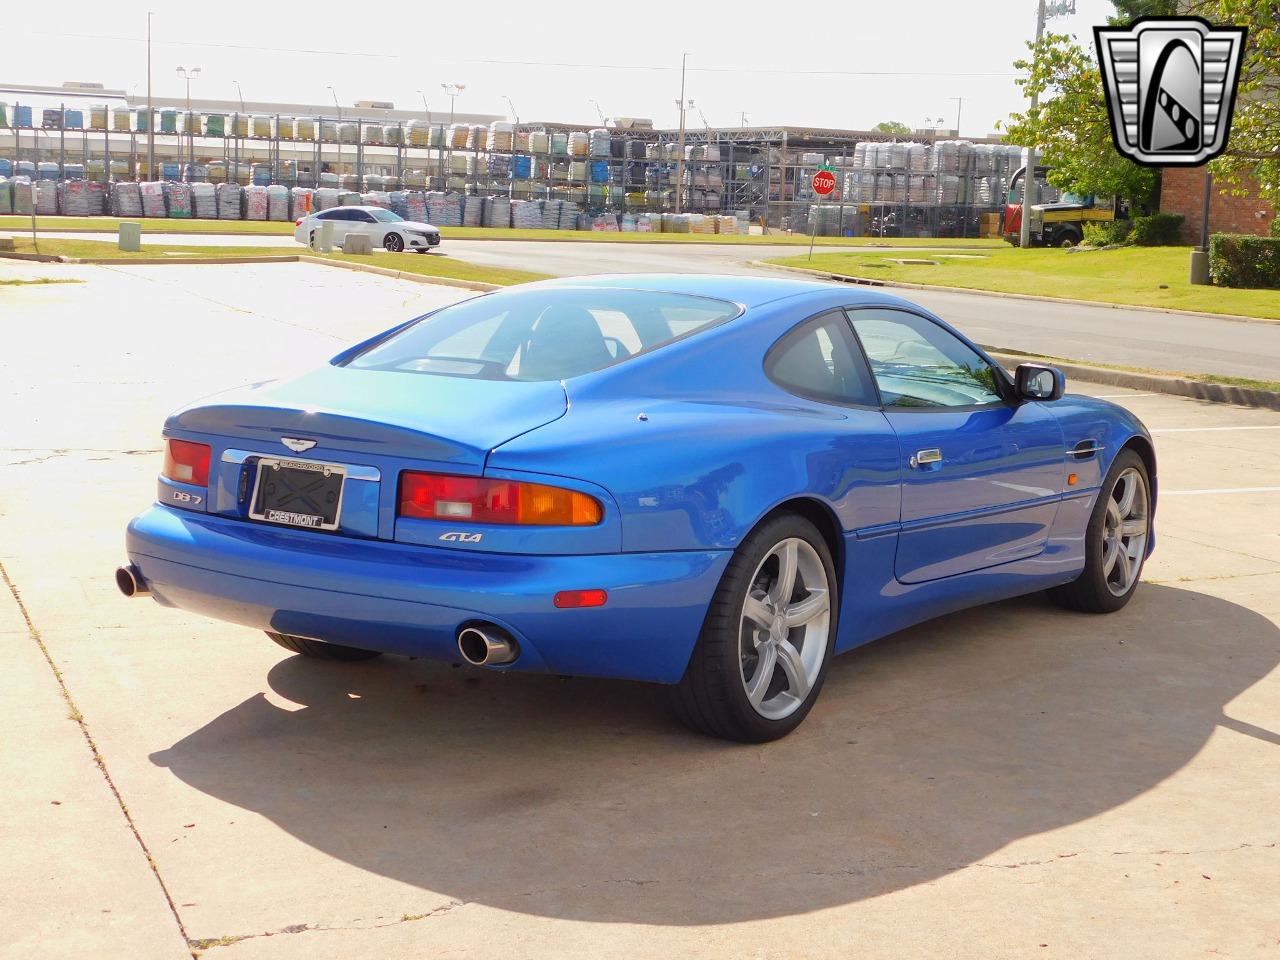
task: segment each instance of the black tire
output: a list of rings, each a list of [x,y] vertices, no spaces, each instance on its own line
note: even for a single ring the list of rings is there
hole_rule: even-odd
[[[767,520],[750,533],[734,553],[708,609],[703,628],[683,678],[669,692],[675,715],[692,730],[725,739],[755,743],[772,741],[790,733],[804,720],[821,690],[833,651],[839,607],[839,587],[831,555],[825,540],[812,523],[796,514],[784,513]],[[753,577],[771,551],[784,540],[793,538],[803,540],[815,550],[825,572],[829,591],[829,620],[818,672],[804,701],[787,717],[774,720],[761,715],[747,698],[741,656],[743,606]]]
[[[1092,613],[1110,613],[1119,610],[1129,602],[1137,588],[1145,555],[1138,559],[1138,567],[1127,590],[1119,595],[1110,588],[1104,566],[1107,535],[1107,509],[1122,474],[1131,469],[1137,471],[1142,478],[1147,531],[1143,546],[1149,543],[1151,510],[1151,484],[1145,461],[1132,449],[1125,449],[1118,454],[1103,483],[1086,529],[1086,561],[1084,569],[1076,580],[1047,591],[1050,598],[1058,605],[1071,610]]]
[[[1075,247],[1082,241],[1083,237],[1072,230],[1067,230],[1058,234],[1055,238],[1055,245],[1064,249]]]
[[[383,247],[389,252],[398,253],[403,251],[405,246],[403,238],[397,233],[393,232],[389,232],[384,236]]]
[[[429,248],[417,248],[414,252],[421,254],[427,254],[430,252]]]
[[[281,634],[268,631],[267,636],[280,646],[292,652],[316,659],[353,662],[374,659],[382,654],[378,651],[374,651],[316,640],[308,638]]]
[[[309,246],[314,248],[316,244],[317,235],[317,231],[311,229],[309,236]]]

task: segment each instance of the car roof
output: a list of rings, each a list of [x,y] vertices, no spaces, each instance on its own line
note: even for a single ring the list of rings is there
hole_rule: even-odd
[[[752,308],[776,301],[806,295],[813,299],[826,299],[846,305],[907,304],[903,299],[852,285],[805,278],[700,274],[614,274],[558,278],[521,285],[521,289],[582,287],[639,290],[693,295],[722,299]]]

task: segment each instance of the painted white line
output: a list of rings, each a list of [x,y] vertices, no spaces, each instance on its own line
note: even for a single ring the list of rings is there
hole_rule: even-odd
[[[1280,425],[1251,425],[1249,426],[1222,426],[1175,428],[1159,428],[1149,431],[1154,434],[1201,432],[1241,431],[1264,430],[1280,430]]]
[[[1280,486],[1271,486],[1269,487],[1237,488],[1225,488],[1190,490],[1161,490],[1158,496],[1207,495],[1263,493],[1271,493],[1280,492]]]

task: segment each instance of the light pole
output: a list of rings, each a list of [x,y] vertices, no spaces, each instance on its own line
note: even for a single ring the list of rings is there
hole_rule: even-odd
[[[341,171],[342,161],[342,146],[341,135],[342,117],[340,104],[335,90],[332,85],[327,85],[327,89],[331,92],[337,113],[337,125],[335,131],[335,136],[337,148],[337,157],[338,177],[339,187],[342,188],[342,175]]]
[[[955,126],[957,139],[960,137],[960,122],[962,106],[964,97],[957,96],[946,98],[957,102],[956,127]]]
[[[679,124],[677,164],[677,179],[675,197],[675,213],[680,214],[682,210],[685,137],[686,110],[693,104],[685,99],[685,89],[687,58],[687,52],[682,55],[680,99],[676,101],[680,113]]]
[[[427,119],[430,125],[432,121],[431,114],[425,94],[422,90],[417,90],[422,100]]]
[[[740,126],[743,130],[748,126],[748,120],[744,110],[740,114]]]
[[[454,121],[456,99],[462,92],[465,88],[465,84],[449,82],[440,84],[446,95],[450,97],[450,124],[452,125]]]
[[[185,180],[190,182],[191,168],[193,164],[194,144],[193,134],[191,130],[191,116],[190,85],[192,80],[197,79],[201,71],[199,66],[188,69],[178,65],[177,70],[178,75],[186,81],[186,113],[184,119],[184,131],[187,135],[188,145],[187,168]]]
[[[592,103],[595,107],[597,113],[602,127],[606,125],[607,121],[598,100],[593,98],[588,98],[588,102]]]
[[[241,87],[238,80],[232,80],[237,90],[237,91],[241,114],[245,114],[245,106]]]
[[[515,136],[518,132],[519,124],[518,114],[510,97],[504,94],[502,99],[506,100],[511,112],[514,121],[513,140],[512,146],[514,153],[515,141]]]
[[[150,176],[154,167],[154,108],[152,96],[151,69],[151,24],[153,12],[148,10],[147,15],[147,124],[148,146],[148,175]],[[105,164],[109,171],[110,164],[108,160]]]
[[[1030,217],[1035,182],[1036,148],[1032,146],[1024,149],[1024,168],[1019,247],[1024,248],[1031,246]],[[1046,17],[1045,0],[1038,0],[1035,39],[1036,46],[1033,53],[1033,70],[1035,59],[1038,59],[1038,45],[1042,39]],[[1038,112],[1039,93],[1033,90],[1029,113],[1033,118]]]

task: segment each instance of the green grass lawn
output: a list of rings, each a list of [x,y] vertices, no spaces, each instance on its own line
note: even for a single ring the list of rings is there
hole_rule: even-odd
[[[321,258],[363,263],[420,275],[507,285],[543,279],[548,275],[518,270],[482,266],[439,255],[399,254],[380,253],[368,256],[314,253],[296,244],[278,247],[249,247],[229,245],[183,246],[144,243],[138,252],[122,252],[114,242],[106,241],[51,239],[46,238],[39,241],[39,253],[74,258],[100,258],[123,261],[160,257],[170,258],[175,262],[197,257],[315,256]],[[26,253],[36,252],[30,238],[16,238],[16,252]]]
[[[667,242],[757,245],[764,244],[807,246],[810,239],[804,235],[778,233],[744,236],[661,233],[605,233],[601,232],[461,227],[446,227],[441,229],[444,237],[454,239],[552,240],[566,242],[607,242],[640,243]],[[213,233],[293,237],[293,222],[200,220],[138,218],[143,233]],[[998,240],[962,239],[862,238],[817,237],[817,246],[896,246],[995,249],[1004,243]],[[115,231],[122,218],[106,217],[81,218],[67,217],[37,217],[37,229],[60,231]],[[26,216],[0,216],[0,230],[30,230],[31,220]]]
[[[1004,246],[992,251],[974,251],[970,257],[952,259],[925,253],[905,256],[936,261],[933,265],[910,265],[891,262],[902,254],[876,252],[830,253],[772,259],[768,262],[790,266],[805,267],[845,276],[1105,302],[1280,319],[1280,290],[1246,290],[1189,284],[1189,247],[1136,247],[1071,253],[1058,249],[1020,249]]]

